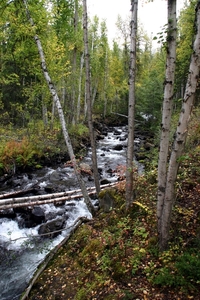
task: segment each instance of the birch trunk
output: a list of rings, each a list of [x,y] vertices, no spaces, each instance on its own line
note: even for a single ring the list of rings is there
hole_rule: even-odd
[[[96,146],[94,133],[92,115],[92,106],[91,99],[90,78],[90,59],[88,43],[88,39],[87,10],[87,1],[83,0],[83,22],[84,38],[85,56],[86,76],[86,92],[87,112],[88,124],[90,133],[90,137],[92,153],[92,163],[94,180],[96,188],[97,194],[98,195],[100,191],[99,175],[98,172],[97,163]]]
[[[173,146],[170,158],[167,176],[167,180],[165,193],[165,197],[162,216],[161,229],[160,249],[163,250],[166,248],[169,238],[169,234],[171,215],[174,202],[175,184],[176,179],[179,165],[180,158],[183,153],[187,135],[188,131],[188,125],[190,118],[192,110],[195,94],[199,79],[200,67],[200,0],[199,0],[196,7],[196,17],[195,21],[196,35],[195,40],[193,46],[193,54],[191,55],[191,59],[190,64],[186,87],[183,100],[182,107],[176,132]]]
[[[167,167],[169,147],[170,131],[170,127],[172,111],[173,107],[174,87],[175,72],[176,56],[176,38],[177,32],[176,25],[177,27],[176,14],[176,0],[168,0],[168,22],[167,45],[166,70],[165,77],[164,98],[162,112],[161,134],[160,141],[160,145],[158,167],[158,183],[157,206],[158,234],[160,235],[161,229],[161,225],[163,208],[166,188]]]
[[[108,52],[106,48],[106,57],[105,64],[104,79],[104,100],[103,98],[104,102],[104,107],[103,116],[105,119],[105,117],[107,113],[107,92],[106,94],[107,89],[108,75]]]
[[[75,111],[76,88],[77,74],[76,76],[77,68],[77,46],[75,43],[75,46],[73,50],[73,54],[72,71],[72,104],[71,111]],[[77,33],[78,19],[78,2],[79,1],[75,0],[75,4],[74,19],[74,31],[75,37]],[[76,123],[76,119],[75,114],[72,114],[72,124],[74,125]]]
[[[78,86],[78,94],[77,109],[77,123],[78,123],[80,119],[80,115],[81,101],[81,94],[82,78],[82,74],[84,62],[84,52],[81,56],[80,69],[79,85]]]
[[[135,99],[135,83],[136,61],[136,45],[137,23],[138,0],[132,0],[131,3],[131,24],[130,22],[131,30],[131,35],[130,54],[130,58],[129,81],[129,93],[128,116],[128,141],[127,148],[126,169],[126,209],[128,209],[133,201],[133,165],[134,137],[134,121]]]
[[[34,39],[36,43],[40,57],[41,63],[41,67],[48,86],[51,94],[53,98],[55,104],[57,108],[60,121],[62,128],[64,138],[66,143],[70,158],[72,162],[74,167],[74,171],[77,178],[82,191],[83,196],[88,209],[93,216],[95,213],[95,211],[88,194],[83,180],[82,179],[80,172],[79,174],[79,169],[77,164],[71,142],[66,126],[64,115],[58,95],[47,69],[45,58],[43,50],[42,45],[38,36],[36,35],[35,34]],[[34,23],[31,17],[26,0],[23,0],[24,5],[27,16],[28,19],[32,27],[33,25],[34,27]]]

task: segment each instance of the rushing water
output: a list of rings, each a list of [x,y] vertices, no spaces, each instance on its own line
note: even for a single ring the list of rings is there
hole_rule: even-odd
[[[1,251],[0,276],[0,300],[18,300],[20,296],[27,286],[38,266],[44,259],[48,252],[61,242],[69,234],[76,219],[83,216],[91,219],[91,215],[88,211],[83,199],[69,202],[60,207],[55,207],[54,204],[46,205],[41,205],[46,215],[54,213],[56,219],[61,214],[66,216],[65,229],[55,238],[42,240],[38,236],[39,225],[32,228],[24,228],[19,226],[20,222],[20,214],[13,220],[6,218],[0,219],[0,247]],[[98,142],[97,149],[98,166],[101,171],[101,180],[105,179],[113,182],[117,180],[118,175],[114,172],[119,166],[126,164],[126,130],[123,126],[122,128],[115,128],[107,134],[107,136]],[[39,186],[42,191],[49,183],[52,174],[56,171],[58,182],[66,190],[77,188],[77,181],[71,168],[62,165],[57,167],[56,169],[46,168],[37,172],[31,176],[24,174],[21,178],[24,187],[29,188],[35,184]],[[83,161],[91,166],[91,151],[89,150],[87,155]],[[85,179],[86,185],[90,186],[94,183]],[[8,190],[4,187],[2,191]],[[140,170],[143,167],[139,166]]]

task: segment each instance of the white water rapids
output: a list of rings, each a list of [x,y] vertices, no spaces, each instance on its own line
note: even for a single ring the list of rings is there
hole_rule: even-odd
[[[65,229],[56,238],[41,240],[38,236],[38,229],[40,225],[30,228],[21,228],[16,221],[6,218],[0,219],[0,249],[4,249],[0,264],[0,300],[18,300],[28,284],[38,266],[44,259],[48,252],[64,239],[69,234],[76,219],[82,216],[92,218],[87,209],[83,199],[79,200],[73,200],[70,202],[74,205],[69,207],[69,201],[61,207],[56,207],[52,204],[42,206],[46,214],[54,212],[57,217],[63,213],[67,215]],[[115,170],[121,166],[125,166],[126,162],[126,127],[121,128],[115,128],[103,139],[98,142],[97,147],[98,168],[102,170],[101,178],[113,182],[117,180],[118,175],[107,170]],[[48,183],[50,173],[56,170],[47,168],[42,171],[43,173],[34,174],[32,179],[28,180],[24,174],[23,180],[27,182],[27,186],[37,182],[41,189],[45,187]],[[65,182],[70,181],[73,189],[78,184],[74,177],[73,170],[62,166],[58,166],[57,170],[62,173],[62,184],[65,185]],[[87,156],[84,158],[84,162],[91,165],[91,153],[89,149]],[[122,145],[122,149],[118,150],[114,149],[116,145]]]

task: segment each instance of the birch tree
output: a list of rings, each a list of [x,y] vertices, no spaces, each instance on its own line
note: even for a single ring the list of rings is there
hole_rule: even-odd
[[[98,173],[97,162],[96,148],[94,132],[93,128],[92,111],[91,95],[90,82],[90,60],[88,42],[88,35],[87,14],[87,1],[83,0],[83,21],[84,35],[85,55],[86,76],[86,91],[87,107],[87,111],[88,123],[90,134],[91,147],[92,151],[92,163],[94,179],[97,193],[97,195],[100,191],[100,186]]]
[[[66,126],[64,115],[58,95],[47,69],[47,67],[44,54],[42,45],[40,40],[37,34],[35,34],[34,37],[35,42],[37,46],[41,62],[41,67],[50,92],[53,98],[54,103],[57,108],[60,121],[62,128],[64,138],[66,143],[70,158],[73,164],[75,174],[79,183],[86,204],[88,209],[91,213],[93,216],[95,213],[95,211],[88,194],[83,180],[79,171],[79,170],[75,157],[73,149],[69,135]],[[27,17],[29,21],[33,29],[34,27],[34,23],[29,10],[28,5],[26,0],[23,0],[23,2]]]
[[[136,45],[137,23],[137,16],[138,4],[138,0],[132,0],[131,3],[131,21],[130,25],[131,33],[130,58],[129,82],[129,92],[128,115],[128,142],[127,147],[126,170],[126,208],[128,209],[131,204],[133,200],[133,161],[134,139],[134,118],[135,96],[135,84],[136,62]]]
[[[176,8],[176,0],[168,0],[168,26],[166,47],[167,47],[166,69],[165,78],[164,85],[165,83],[164,92],[164,97],[162,113],[161,134],[160,141],[160,145],[158,167],[158,186],[157,205],[157,209],[158,229],[159,237],[161,234],[161,230],[162,216],[164,204],[165,195],[166,187],[167,165],[167,161],[169,148],[170,128],[171,118],[173,105],[174,87],[175,72],[176,56],[176,37],[177,33]]]
[[[169,237],[170,222],[171,218],[172,210],[174,202],[175,184],[179,165],[184,149],[185,144],[188,131],[188,126],[195,96],[196,89],[198,84],[200,68],[200,0],[198,0],[197,5],[195,11],[196,15],[195,22],[196,36],[193,45],[193,52],[191,56],[190,64],[186,87],[182,104],[182,108],[180,113],[179,120],[176,130],[174,141],[169,162],[168,172],[167,172],[163,205],[159,225],[159,245],[161,250],[166,249],[168,243]]]

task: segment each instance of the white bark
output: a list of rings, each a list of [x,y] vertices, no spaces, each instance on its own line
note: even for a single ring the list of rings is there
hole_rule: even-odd
[[[158,231],[160,235],[161,227],[162,213],[163,209],[165,194],[166,184],[167,170],[168,154],[169,150],[170,130],[171,118],[173,106],[174,88],[175,71],[176,57],[176,38],[177,34],[176,7],[176,0],[168,0],[168,22],[167,45],[166,70],[165,77],[165,81],[164,96],[162,116],[161,132],[160,145],[158,167],[158,184],[157,207]]]
[[[84,62],[84,52],[81,56],[80,69],[79,85],[78,86],[78,94],[77,109],[77,122],[79,122],[80,116],[81,100],[81,94],[82,78],[82,74]]]
[[[133,157],[134,145],[134,121],[135,99],[135,83],[136,61],[136,45],[137,23],[138,0],[132,0],[131,3],[131,25],[130,23],[131,31],[131,37],[130,54],[130,58],[129,81],[129,93],[128,116],[128,142],[127,147],[126,170],[126,208],[128,209],[131,204],[133,201],[133,161],[134,155]]]
[[[79,199],[83,197],[82,192],[81,194],[81,189],[76,189],[78,190],[62,192],[58,193],[41,195],[37,196],[31,196],[15,198],[14,197],[0,200],[0,210],[3,210],[12,208],[23,207],[39,205],[46,204],[70,201],[73,199]],[[96,194],[96,188],[94,187],[88,187],[87,190],[89,195]],[[117,186],[118,183],[110,183],[112,184],[101,185],[101,189],[105,189],[105,188]],[[1,196],[9,196],[5,194],[4,195],[0,195]]]
[[[83,0],[83,20],[84,38],[85,56],[86,76],[86,91],[87,109],[88,127],[89,125],[90,136],[92,155],[92,163],[94,180],[96,188],[97,194],[98,195],[100,191],[100,187],[98,170],[97,163],[96,146],[94,132],[92,116],[92,108],[90,86],[90,59],[88,43],[88,38],[87,17],[87,1]]]
[[[63,134],[70,158],[72,162],[74,167],[74,171],[80,185],[84,199],[89,211],[93,214],[95,213],[94,207],[93,206],[88,195],[84,182],[79,172],[79,169],[77,165],[74,153],[69,135],[66,126],[64,115],[58,95],[47,69],[45,58],[43,50],[42,45],[38,36],[36,34],[34,37],[38,50],[40,57],[41,63],[41,67],[48,86],[51,94],[53,98],[55,104],[57,108],[60,121],[62,128]],[[26,0],[23,0],[24,5],[28,19],[32,27],[33,25],[34,27],[34,23],[30,15],[30,14]]]
[[[188,131],[188,126],[193,105],[196,89],[198,84],[200,68],[200,0],[196,7],[196,18],[195,22],[196,30],[196,35],[195,40],[193,46],[193,52],[190,63],[189,71],[182,107],[176,132],[173,146],[170,158],[167,176],[167,179],[165,191],[165,197],[162,216],[161,228],[161,232],[160,249],[163,250],[166,248],[169,237],[170,222],[171,218],[172,210],[174,202],[175,182],[176,181],[180,158],[183,153],[187,135]]]

